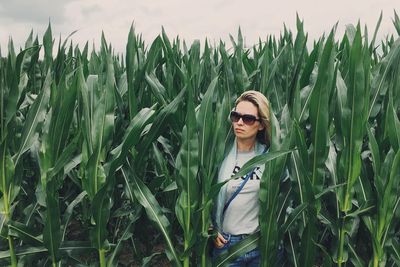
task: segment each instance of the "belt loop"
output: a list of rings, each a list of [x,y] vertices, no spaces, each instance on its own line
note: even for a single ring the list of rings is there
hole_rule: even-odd
[[[229,233],[224,232],[222,233],[224,237],[224,239],[226,235],[226,240],[229,242],[231,238],[232,235]]]

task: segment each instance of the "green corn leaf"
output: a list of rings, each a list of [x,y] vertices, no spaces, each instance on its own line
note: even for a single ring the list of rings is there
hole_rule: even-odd
[[[15,166],[10,155],[7,152],[6,148],[6,144],[5,142],[0,145],[1,160],[0,167],[0,173],[1,177],[0,182],[0,191],[2,192],[3,196],[3,200],[7,202],[2,208],[4,209],[5,213],[9,213],[9,205],[12,204],[8,202],[11,196],[9,196],[10,190],[10,186],[14,184],[14,180]]]
[[[69,242],[65,242],[61,245],[60,250],[63,254],[69,254],[73,252],[77,252],[81,253],[86,252],[91,252],[94,250],[93,249],[88,242],[72,241],[67,241]],[[29,246],[24,246],[22,247],[17,249],[16,251],[16,255],[22,257],[22,256],[39,254],[43,254],[43,252],[47,252],[46,248],[42,246],[37,246],[33,247]],[[6,251],[0,251],[0,260],[2,259],[6,259],[10,257],[10,251],[8,250]]]
[[[110,211],[112,204],[110,196],[109,188],[108,188],[107,184],[97,192],[92,201],[92,212],[94,223],[93,229],[90,229],[90,237],[92,245],[98,250],[103,250],[108,249],[107,236],[108,234],[107,227],[106,227],[109,219]],[[111,184],[108,180],[108,185],[112,185]]]
[[[370,200],[367,200],[355,210],[352,212],[346,214],[344,218],[349,218],[353,217],[355,218],[361,216],[359,215],[364,215],[364,213],[367,213],[371,211],[376,208],[376,206],[374,202]]]
[[[86,191],[83,191],[71,202],[63,213],[62,222],[61,220],[62,230],[62,238],[61,236],[62,241],[64,241],[66,234],[67,228],[73,212],[73,208],[74,209],[76,205],[80,204],[82,201],[87,195]]]
[[[85,175],[85,179],[83,179],[83,188],[87,191],[88,195],[92,200],[99,190],[103,187],[106,182],[106,176],[104,168],[100,163],[99,165],[100,157],[100,149],[99,147],[95,153],[91,155],[87,163],[86,168]]]
[[[326,194],[330,192],[335,192],[336,190],[337,189],[345,186],[347,184],[343,183],[341,184],[335,184],[324,189],[319,193],[315,195],[315,199],[319,199],[320,198]]]
[[[129,191],[131,199],[133,199],[133,195],[145,209],[149,219],[153,221],[161,232],[167,244],[170,253],[168,253],[169,259],[173,261],[177,266],[181,266],[179,258],[175,250],[175,247],[171,239],[170,229],[170,224],[167,218],[164,214],[160,206],[155,198],[150,191],[142,181],[135,174],[132,169],[128,170],[123,167],[122,170],[122,174]],[[130,177],[130,179],[127,178]]]
[[[43,239],[44,245],[48,250],[53,264],[57,263],[60,259],[59,249],[61,242],[61,232],[60,213],[58,197],[58,193],[56,193],[57,187],[57,181],[53,180],[48,183],[46,189],[46,219],[44,228],[43,233]]]
[[[140,111],[132,120],[125,133],[121,144],[111,151],[112,159],[110,163],[105,166],[107,174],[112,175],[124,162],[126,158],[132,147],[135,147],[141,141],[140,137],[144,129],[147,125],[153,121],[155,114],[153,108],[145,108]]]
[[[300,93],[298,88],[298,84],[300,79],[300,72],[302,64],[304,59],[304,55],[306,51],[307,36],[303,37],[301,37],[300,33],[298,33],[298,37],[296,38],[296,42],[302,42],[301,46],[301,52],[296,63],[296,64],[293,76],[289,87],[287,97],[288,95],[288,105],[292,115],[299,115],[300,113]],[[304,38],[304,40],[300,39]]]
[[[360,156],[362,143],[365,132],[366,123],[368,116],[368,111],[366,108],[368,101],[366,97],[369,93],[369,84],[368,72],[369,64],[368,55],[369,51],[367,46],[362,44],[362,40],[360,27],[358,24],[349,53],[348,76],[346,80],[347,84],[346,100],[341,102],[344,104],[341,113],[341,124],[340,129],[344,144],[343,150],[339,152],[338,173],[339,183],[345,183],[345,187],[338,189],[338,195],[340,214],[338,232],[338,242],[337,253],[335,256],[335,260],[340,267],[348,261],[348,246],[347,235],[351,234],[350,230],[345,226],[351,224],[352,216],[345,217],[345,215],[351,214],[353,196],[354,192],[353,188],[361,172],[361,158]],[[358,210],[362,213],[362,209]]]
[[[392,146],[395,151],[399,149],[400,147],[400,122],[395,110],[393,102],[393,95],[392,91],[389,91],[389,99],[386,112],[386,125],[385,123],[386,128],[385,130],[388,134],[390,142]]]
[[[265,154],[280,152],[283,156],[273,158],[273,159],[265,163],[265,169],[261,178],[259,195],[260,203],[260,212],[259,216],[261,236],[260,249],[262,261],[261,265],[266,267],[268,262],[269,263],[276,261],[276,253],[280,241],[278,237],[282,236],[279,232],[279,215],[280,211],[285,204],[279,196],[281,189],[281,178],[286,170],[287,154],[293,151],[287,149],[291,146],[292,139],[290,135],[281,141],[280,129],[278,121],[271,109],[270,111],[271,133],[271,143],[270,150],[272,151]]]
[[[201,210],[201,226],[200,226],[202,234],[199,241],[198,254],[202,255],[199,261],[204,266],[208,264],[206,256],[207,254],[207,248],[208,232],[211,210],[212,199],[215,197],[212,192],[212,187],[213,179],[221,160],[219,155],[215,151],[219,151],[217,145],[224,145],[223,138],[225,138],[227,128],[222,122],[227,119],[224,118],[227,112],[225,103],[218,103],[214,106],[215,93],[217,88],[218,79],[214,78],[209,85],[205,94],[202,99],[200,106],[197,113],[197,124],[199,132],[199,176],[201,179],[199,182],[201,194],[199,193]],[[220,147],[221,151],[224,151],[224,147]],[[221,129],[216,131],[217,128]]]
[[[167,104],[167,93],[165,88],[164,87],[157,78],[155,74],[154,73],[150,73],[145,75],[145,78],[147,82],[152,90],[153,93],[156,98],[161,105],[166,106]]]
[[[290,214],[288,218],[282,226],[281,235],[282,235],[290,230],[289,229],[292,225],[302,213],[306,210],[308,204],[304,203],[295,208]]]
[[[95,195],[105,183],[106,176],[103,167],[100,163],[102,157],[101,153],[104,147],[110,143],[114,128],[114,102],[115,81],[113,72],[114,70],[110,54],[105,54],[106,62],[105,84],[103,86],[97,76],[89,76],[87,87],[83,83],[83,73],[80,71],[77,83],[81,90],[84,107],[84,119],[85,123],[83,129],[86,146],[89,153],[86,166],[85,175],[83,182],[83,186],[92,200]],[[100,87],[104,90],[99,91]],[[97,104],[93,102],[98,101]]]
[[[367,127],[367,131],[369,140],[369,147],[371,152],[374,171],[375,174],[380,174],[381,170],[381,161],[380,157],[379,148],[375,137],[371,131],[370,127]]]
[[[60,252],[64,254],[70,254],[73,252],[85,253],[89,253],[93,251],[94,250],[90,243],[86,241],[65,241],[61,244],[60,248]]]
[[[375,49],[375,42],[378,31],[382,21],[383,16],[383,12],[381,11],[378,21],[375,28],[373,37],[370,44],[369,48],[371,52]]]
[[[2,91],[2,103],[4,111],[1,112],[2,120],[5,121],[5,125],[8,125],[15,115],[15,114],[18,109],[18,103],[20,103],[20,99],[24,96],[23,92],[27,85],[28,81],[28,76],[26,72],[22,71],[22,63],[26,53],[33,48],[29,48],[22,51],[17,55],[15,70],[10,66],[7,67],[7,72],[10,72],[8,78],[12,79],[9,85],[9,89],[8,96],[6,99],[3,98],[5,86],[3,79],[0,79],[1,83],[0,84],[3,86]],[[7,132],[7,129],[3,129],[3,123],[1,129],[2,127],[3,132]]]
[[[382,247],[384,245],[388,229],[390,228],[392,220],[396,211],[397,206],[396,202],[398,202],[398,198],[397,194],[399,185],[400,163],[400,152],[398,150],[393,159],[390,169],[390,175],[385,187],[384,194],[382,197],[382,202],[378,208],[378,222],[377,229],[378,227],[377,234],[379,239],[384,237],[382,241]]]
[[[255,157],[250,160],[244,164],[240,171],[231,177],[231,179],[234,179],[242,176],[245,175],[252,170],[257,166],[265,164],[271,161],[284,156],[294,151],[292,150],[284,150],[282,151],[268,152],[264,154]]]
[[[213,127],[213,101],[216,87],[218,80],[216,77],[210,84],[202,100],[198,113],[197,118],[197,122],[199,130],[200,139],[199,144],[200,149],[199,153],[200,161],[200,165],[208,169],[206,165],[206,160],[213,152],[209,150],[212,149],[211,143],[213,135],[216,134],[212,131],[216,128]]]
[[[289,230],[288,234],[290,242],[291,255],[293,259],[293,265],[294,267],[298,267],[298,264],[299,260],[296,256],[296,253],[293,242],[292,235]]]
[[[137,93],[135,91],[137,90],[134,85],[135,65],[140,63],[137,60],[135,53],[137,53],[137,43],[133,25],[131,25],[128,37],[128,40],[126,48],[126,71],[128,91],[128,103],[130,119],[131,119],[136,115],[137,109],[137,102],[136,97]]]
[[[33,246],[31,247],[25,247],[17,250],[15,254],[18,256],[32,255],[42,253],[47,251],[47,249],[45,247],[41,246]],[[0,251],[0,259],[5,259],[10,258],[10,251],[8,250],[6,251]]]
[[[353,24],[350,24],[346,25],[346,36],[350,43],[353,43],[356,35],[358,33],[356,33],[357,31],[356,26],[355,28]]]
[[[199,152],[199,139],[197,130],[197,126],[191,90],[188,90],[187,112],[186,123],[182,131],[182,144],[176,160],[176,167],[178,171],[178,176],[176,180],[180,194],[177,201],[175,209],[175,213],[184,233],[184,248],[186,252],[194,243],[195,241],[196,226],[194,218],[199,202],[199,187],[197,179]],[[186,255],[184,265],[187,266],[189,258]]]
[[[315,261],[316,251],[314,241],[313,239],[317,230],[315,223],[316,212],[312,211],[309,211],[309,217],[308,222],[303,232],[301,240],[300,255],[301,255],[300,260],[300,265],[298,266],[311,266],[313,265]]]
[[[328,155],[329,148],[328,137],[328,130],[330,122],[329,119],[329,98],[331,85],[333,81],[334,57],[334,32],[332,30],[325,44],[318,69],[318,75],[317,80],[312,92],[310,103],[310,118],[312,129],[312,139],[313,149],[310,158],[310,162],[312,165],[312,174],[311,181],[314,186],[320,186],[322,183],[319,170],[323,166]]]
[[[69,163],[74,162],[75,158],[75,154],[78,147],[78,142],[82,135],[78,134],[77,134],[73,140],[65,147],[64,147],[62,152],[56,160],[53,167],[48,170],[47,175],[47,179],[50,180],[61,171],[64,170],[63,174],[69,173],[67,168]]]
[[[144,70],[145,70],[148,72],[150,72],[155,69],[157,65],[159,60],[160,60],[163,47],[163,42],[160,36],[157,36],[154,41],[151,45],[149,50],[148,55],[146,59],[146,65]],[[145,76],[143,72],[143,74],[143,79]]]
[[[12,236],[17,237],[22,240],[23,240],[25,244],[27,244],[35,246],[43,246],[43,240],[42,236],[38,234],[36,230],[29,227],[24,224],[17,222],[13,221],[9,221],[8,228],[9,234]]]
[[[363,260],[357,253],[353,245],[351,244],[349,244],[349,248],[352,255],[352,257],[350,257],[351,262],[353,263],[355,267],[361,267],[366,266],[364,261]]]
[[[163,26],[162,29],[162,34],[161,34],[164,47],[163,45],[164,50],[165,48],[165,53],[169,55],[172,55],[173,53],[172,47],[166,32]]]
[[[314,47],[306,61],[305,64],[299,83],[301,89],[303,88],[310,83],[310,81],[311,75],[314,69],[314,66],[318,58],[318,53],[320,49],[320,43],[318,43],[314,45]]]
[[[304,167],[302,166],[302,162],[296,150],[291,154],[290,161],[291,171],[292,175],[292,179],[293,179],[297,182],[299,191],[300,200],[300,204],[303,205],[307,200],[307,189],[306,184],[303,180],[308,180],[309,182],[309,178],[306,177]],[[303,221],[303,225],[306,225],[306,220],[304,212],[302,215]],[[311,182],[307,183],[309,184],[311,188],[311,193],[312,191]]]
[[[317,78],[318,73],[317,71],[317,67],[316,67],[311,71],[313,71],[310,76],[310,81],[309,85],[306,86],[301,89],[300,93],[300,97],[302,105],[303,106],[300,112],[299,119],[300,122],[306,121],[309,117],[309,110],[310,102],[312,94],[312,91],[315,86],[315,85]]]
[[[77,78],[74,79],[71,87],[66,84],[70,81],[66,78],[57,89],[58,92],[56,101],[52,108],[53,112],[52,113],[49,131],[49,140],[46,140],[50,149],[50,156],[52,159],[52,165],[59,158],[62,152],[65,148],[70,133],[70,129],[73,118],[76,100],[77,90]]]
[[[105,107],[104,130],[104,136],[103,141],[104,141],[103,145],[109,142],[112,137],[114,129],[114,123],[115,97],[114,99],[116,89],[116,85],[114,69],[114,65],[111,53],[109,53],[104,61],[106,62],[106,72],[105,83],[102,89],[106,92],[104,93],[105,99]]]
[[[396,263],[400,263],[400,245],[399,240],[398,242],[395,238],[390,245],[390,248],[393,253],[390,255],[395,259]]]
[[[313,187],[309,171],[307,166],[311,166],[308,163],[308,152],[306,144],[306,139],[304,134],[300,127],[301,126],[294,122],[294,127],[291,131],[294,135],[294,141],[299,149],[293,152],[291,159],[294,171],[292,173],[298,184],[300,196],[300,205],[295,210],[300,211],[306,205],[306,212],[302,212],[302,221],[304,229],[301,235],[300,244],[301,244],[297,251],[300,251],[298,260],[295,255],[293,256],[294,262],[300,266],[310,266],[314,263],[317,247],[314,241],[317,237],[315,224],[317,221],[317,215],[318,203],[316,200],[316,195],[317,189]],[[321,210],[318,215],[321,216]],[[292,251],[294,253],[293,248]]]
[[[347,101],[347,97],[346,92],[347,94],[348,89],[342,77],[342,75],[340,71],[338,71],[336,79],[336,111],[334,115],[334,119],[337,135],[336,142],[336,146],[338,150],[342,150],[344,145],[344,140],[342,124],[341,119],[344,115],[346,107],[348,106]]]
[[[397,40],[393,45],[389,52],[382,60],[380,64],[381,66],[380,75],[376,75],[372,81],[372,84],[377,86],[372,87],[371,98],[369,105],[368,118],[375,117],[380,109],[379,96],[384,90],[386,86],[386,80],[391,76],[389,76],[391,72],[392,68],[398,68],[398,62],[400,55],[400,40]]]
[[[150,264],[152,259],[157,256],[162,254],[160,253],[162,252],[156,252],[154,253],[149,256],[142,259],[142,265],[140,266],[145,267],[152,266],[148,264]]]
[[[185,90],[182,90],[179,94],[173,101],[159,111],[155,117],[150,129],[149,129],[148,133],[144,136],[142,141],[138,144],[137,151],[140,153],[146,154],[152,142],[154,142],[162,133],[167,125],[169,121],[177,111],[179,107],[183,102]],[[141,157],[138,162],[138,166],[141,166],[142,162],[145,158]]]
[[[12,157],[16,165],[17,165],[22,154],[26,152],[32,145],[35,139],[35,135],[37,130],[37,126],[44,120],[48,103],[50,96],[50,89],[52,81],[50,72],[48,72],[42,90],[29,110],[24,126],[20,145],[17,153]]]
[[[113,251],[109,258],[108,257],[107,266],[110,266],[108,267],[116,266],[118,261],[116,259],[117,253],[120,251],[122,242],[129,238],[131,235],[132,237],[132,233],[130,233],[131,227],[134,221],[131,221],[126,227],[121,237],[122,238],[119,238],[118,242],[113,250]]]
[[[395,18],[393,19],[393,23],[395,27],[398,34],[399,36],[400,34],[400,20],[398,15],[395,9],[394,12],[394,16]]]
[[[92,82],[91,81],[95,79],[92,75],[88,77],[88,85],[86,84],[84,76],[82,66],[77,71],[77,85],[79,89],[82,103],[82,113],[83,119],[82,130],[83,134],[87,147],[89,154],[93,153],[93,139],[91,134],[92,130],[91,119],[91,108],[90,103],[89,86]]]
[[[50,22],[49,21],[48,27],[43,37],[44,55],[45,62],[46,64],[46,71],[52,66],[53,58],[52,51],[53,53],[53,40]]]
[[[216,260],[214,264],[215,267],[226,266],[230,263],[232,262],[238,257],[256,248],[257,248],[260,239],[260,235],[259,232],[257,232],[247,237],[231,247],[226,251],[220,254]]]
[[[368,89],[365,83],[365,71],[363,68],[362,59],[361,33],[359,27],[352,47],[352,53],[350,56],[349,85],[347,95],[347,106],[344,108],[342,120],[343,137],[347,146],[344,147],[343,154],[339,161],[339,177],[346,177],[344,181],[342,179],[339,183],[344,182],[348,183],[344,189],[339,191],[341,195],[340,200],[341,211],[349,211],[351,207],[350,196],[352,188],[360,172],[361,163],[360,154],[362,140],[364,133],[366,120],[363,97]]]

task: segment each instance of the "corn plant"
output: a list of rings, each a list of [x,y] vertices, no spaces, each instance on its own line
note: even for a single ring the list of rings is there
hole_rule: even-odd
[[[24,50],[15,56],[13,45],[11,40],[9,47],[9,54],[7,62],[2,60],[1,63],[1,102],[2,106],[1,113],[1,177],[2,206],[3,212],[0,229],[2,233],[8,232],[8,225],[12,217],[13,203],[18,195],[20,182],[17,177],[21,174],[16,169],[21,167],[21,160],[24,154],[33,144],[37,137],[38,125],[43,122],[46,106],[49,100],[50,85],[49,82],[43,84],[43,88],[32,105],[27,113],[24,125],[18,125],[18,117],[21,104],[25,94],[28,83],[28,74],[30,65],[35,62],[38,50],[35,47]],[[6,234],[10,250],[11,266],[17,266],[17,261],[14,246],[13,236]],[[21,129],[20,137],[16,138],[16,133],[14,129]],[[30,36],[27,41],[29,47],[32,37]]]

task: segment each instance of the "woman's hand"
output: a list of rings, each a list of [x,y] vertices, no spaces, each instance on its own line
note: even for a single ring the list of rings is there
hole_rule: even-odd
[[[222,248],[227,242],[227,240],[218,232],[217,236],[214,240],[214,244],[216,248]]]
[[[217,235],[216,237],[213,241],[215,247],[220,248],[222,248],[227,242],[227,240],[218,232],[217,231]],[[208,231],[209,233],[213,232],[214,228],[212,225],[210,227],[209,225]]]

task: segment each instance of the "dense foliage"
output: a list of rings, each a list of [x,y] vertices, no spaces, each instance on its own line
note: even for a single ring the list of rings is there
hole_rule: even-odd
[[[189,47],[177,38],[171,42],[164,31],[148,47],[132,27],[129,33],[125,55],[115,55],[103,35],[100,50],[75,47],[66,40],[55,49],[50,25],[41,42],[31,34],[22,51],[16,52],[10,39],[7,56],[0,55],[0,211],[0,264],[16,266],[101,266],[165,264],[180,266],[210,266],[209,239],[210,211],[221,184],[216,183],[217,169],[224,156],[224,150],[232,140],[228,115],[237,96],[249,89],[260,90],[271,102],[272,140],[269,153],[256,158],[242,168],[240,175],[258,164],[266,164],[260,191],[260,233],[253,234],[216,260],[215,266],[221,266],[259,244],[264,266],[273,266],[278,246],[283,243],[288,266],[400,266],[400,260],[400,144],[400,37],[392,35],[381,41],[375,41],[381,18],[371,39],[366,28],[348,26],[344,36],[335,38],[335,29],[313,42],[308,41],[302,22],[298,18],[296,35],[285,28],[279,39],[272,36],[250,48],[245,47],[240,29],[229,50],[222,41],[216,46],[196,41]],[[400,20],[396,13],[392,23],[400,36]],[[290,178],[280,180],[285,169],[289,170]]]

